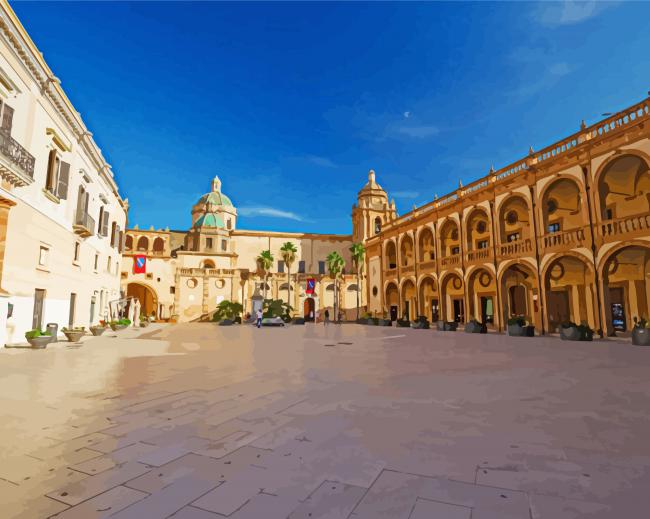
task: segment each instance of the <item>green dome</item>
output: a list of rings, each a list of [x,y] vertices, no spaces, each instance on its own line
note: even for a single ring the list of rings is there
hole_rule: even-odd
[[[195,223],[193,227],[225,228],[224,222],[222,216],[213,212],[209,212],[200,216]]]
[[[199,199],[198,204],[211,204],[215,206],[221,206],[234,207],[230,199],[226,195],[219,191],[212,191],[212,192],[205,194]]]

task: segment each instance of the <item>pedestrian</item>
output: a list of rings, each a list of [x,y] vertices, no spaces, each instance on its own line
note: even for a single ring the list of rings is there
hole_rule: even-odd
[[[314,320],[314,311],[312,310],[310,310],[309,316],[309,320],[313,322]]]
[[[328,325],[329,323],[329,311],[327,308],[324,313],[324,325]]]
[[[263,313],[261,308],[257,310],[257,315],[256,313],[257,319],[257,328],[260,328],[262,324]]]

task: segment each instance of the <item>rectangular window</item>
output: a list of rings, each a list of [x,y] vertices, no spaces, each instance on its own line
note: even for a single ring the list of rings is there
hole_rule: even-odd
[[[41,266],[47,266],[49,253],[49,248],[41,245],[40,248],[39,252],[38,265]]]
[[[227,251],[227,240],[222,240],[221,244],[221,248],[223,252]]]
[[[68,325],[69,327],[73,327],[74,326],[75,314],[76,298],[76,294],[75,293],[71,293],[70,298],[69,319]]]
[[[560,231],[560,222],[553,222],[548,225],[548,232],[551,233],[555,233]]]
[[[170,286],[170,294],[175,294],[175,286]]]
[[[108,274],[109,273],[111,272],[111,267],[112,259],[110,255],[107,259],[107,266],[106,270]]]
[[[301,273],[305,273],[305,261],[299,261],[298,272]]]
[[[98,270],[99,254],[95,254],[94,265],[94,271],[96,272]]]
[[[51,150],[48,157],[48,163],[46,181],[46,189],[52,194],[61,199],[67,199],[69,179],[70,164],[62,161],[55,150]]]
[[[1,124],[0,126],[0,130],[7,135],[10,135],[12,127],[12,123],[14,111],[11,107],[6,104],[0,101],[0,109],[2,113],[0,117]]]
[[[76,242],[74,246],[74,261],[77,262],[79,261],[80,253],[80,243],[78,242]]]
[[[609,207],[605,209],[605,218],[606,220],[610,220],[614,218],[613,208]]]
[[[284,273],[285,263],[284,261],[280,260],[278,262],[277,272],[280,273]]]
[[[319,261],[318,264],[318,273],[320,274],[324,274],[326,273],[325,268],[325,261]]]
[[[510,242],[518,241],[520,237],[520,235],[517,231],[516,233],[511,233],[507,235],[507,241]]]
[[[456,255],[460,253],[460,249],[459,246],[455,246],[451,248],[451,253],[452,255]]]
[[[488,240],[482,240],[478,242],[478,249],[487,249],[488,247]]]
[[[212,249],[213,247],[213,239],[211,238],[206,238],[206,248],[208,249]]]

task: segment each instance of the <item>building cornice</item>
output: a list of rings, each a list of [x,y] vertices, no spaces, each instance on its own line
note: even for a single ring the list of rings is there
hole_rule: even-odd
[[[113,173],[103,156],[100,149],[92,138],[92,134],[85,125],[79,112],[77,112],[60,85],[60,81],[52,72],[41,53],[6,0],[0,0],[0,34],[14,51],[17,57],[23,64],[36,84],[40,87],[42,95],[50,101],[93,163],[99,173],[109,185],[120,204],[126,210],[127,208],[119,193],[117,185],[113,177]]]

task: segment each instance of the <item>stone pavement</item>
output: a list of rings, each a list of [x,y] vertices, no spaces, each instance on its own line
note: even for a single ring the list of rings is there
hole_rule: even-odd
[[[650,502],[650,350],[613,342],[567,343],[554,338],[524,338],[350,325],[313,325],[260,329],[248,326],[219,327],[203,323],[154,326],[85,339],[81,347],[56,344],[44,351],[10,350],[0,351],[0,404],[2,408],[0,455],[0,516],[33,518],[200,519],[287,518],[506,519],[646,518]]]

